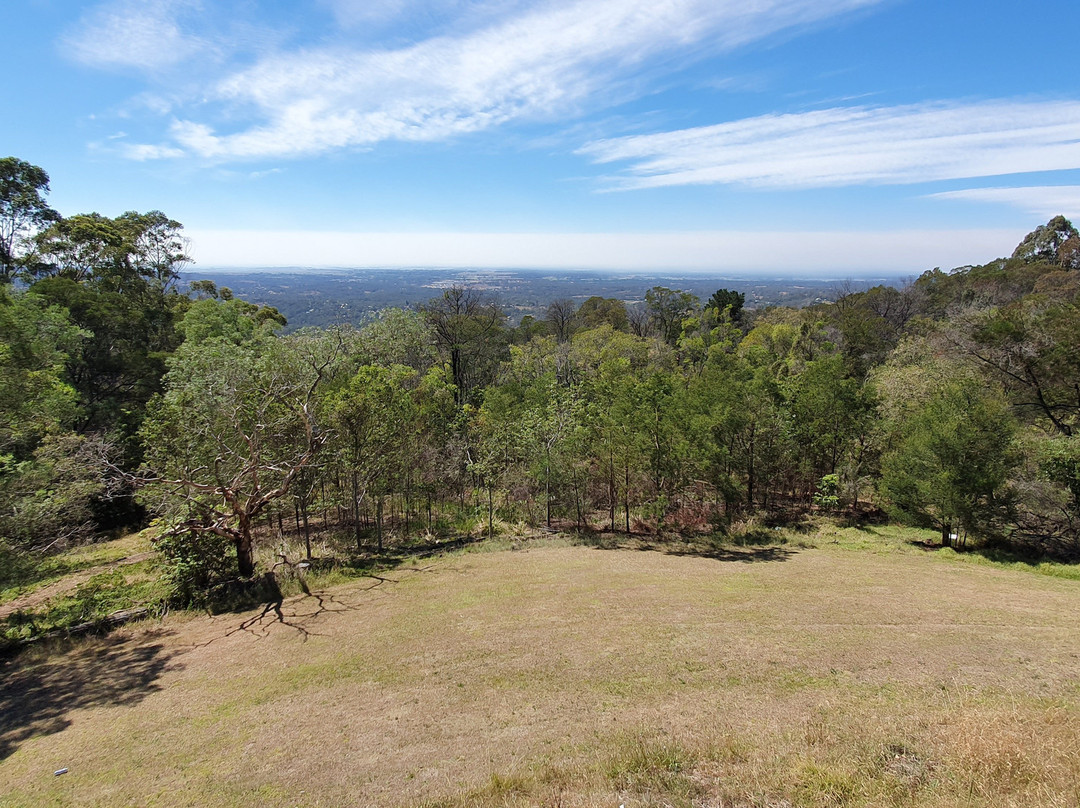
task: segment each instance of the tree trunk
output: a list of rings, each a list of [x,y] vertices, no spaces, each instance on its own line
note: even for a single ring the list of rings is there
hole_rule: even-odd
[[[360,516],[359,507],[358,473],[354,471],[352,475],[352,489],[353,511],[354,536],[358,552],[362,549]]]
[[[377,499],[376,514],[377,548],[379,553],[382,553],[383,549],[383,496],[380,494]]]
[[[546,509],[546,524],[549,529],[551,526],[551,505],[550,482],[550,462],[549,449],[545,446],[545,487]]]
[[[613,451],[609,451],[609,506],[610,528],[611,532],[615,533],[616,490],[614,466]]]
[[[238,573],[243,578],[252,578],[255,570],[250,518],[247,514],[240,514],[238,521],[238,535],[235,541]]]
[[[573,476],[574,482],[574,494],[577,519],[577,526],[581,528],[583,523],[582,506],[582,500],[578,476],[576,470],[575,471]]]
[[[305,540],[306,555],[306,559],[310,561],[311,559],[311,539],[308,518],[308,512],[306,500],[301,510],[303,525],[303,532]]]

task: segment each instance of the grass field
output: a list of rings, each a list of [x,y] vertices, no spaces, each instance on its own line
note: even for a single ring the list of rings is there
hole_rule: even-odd
[[[174,615],[68,645],[36,649],[3,663],[0,702],[0,805],[543,806],[1078,806],[1080,802],[1080,588],[1072,567],[990,563],[973,556],[917,548],[909,530],[823,528],[797,542],[757,547],[683,546],[598,549],[551,540],[411,562],[387,573],[285,601],[280,614]]]

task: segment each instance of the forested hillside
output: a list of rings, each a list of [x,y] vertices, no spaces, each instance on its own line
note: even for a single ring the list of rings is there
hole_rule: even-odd
[[[335,536],[341,547],[374,553],[414,536],[454,536],[511,522],[607,531],[716,533],[772,525],[813,510],[868,518],[885,516],[937,529],[944,543],[999,546],[1064,558],[1080,558],[1080,367],[1080,236],[1062,216],[1034,230],[1008,258],[948,272],[933,269],[903,288],[877,287],[804,309],[744,310],[742,295],[722,289],[705,302],[684,291],[656,286],[639,308],[612,299],[552,300],[545,316],[510,327],[503,311],[479,290],[456,287],[411,310],[387,309],[368,325],[280,334],[284,319],[276,309],[249,304],[210,282],[194,283],[190,296],[176,292],[177,271],[187,263],[181,225],[160,212],[61,216],[47,206],[48,176],[38,168],[10,157],[0,162],[0,505],[0,542],[8,571],[40,563],[58,548],[153,522],[175,601],[198,601],[224,582],[258,574],[258,543],[276,546],[289,534],[311,553],[312,534]]]

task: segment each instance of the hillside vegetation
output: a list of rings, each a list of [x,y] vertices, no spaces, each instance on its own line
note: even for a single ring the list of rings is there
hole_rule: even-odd
[[[1019,557],[1075,560],[1080,554],[1080,446],[1077,442],[1080,236],[1062,216],[1035,229],[1007,259],[948,272],[929,270],[905,288],[840,289],[833,302],[802,308],[745,309],[743,294],[719,288],[707,302],[686,291],[654,287],[640,306],[603,298],[552,301],[543,320],[527,317],[512,328],[497,302],[475,289],[452,287],[415,310],[386,309],[367,325],[281,334],[281,313],[243,301],[207,280],[177,292],[178,270],[187,263],[181,225],[159,212],[62,217],[47,206],[48,175],[21,160],[5,158],[0,299],[0,541],[6,589],[46,578],[56,551],[152,523],[162,587],[144,596],[164,605],[213,605],[277,596],[279,582],[265,574],[301,563],[364,571],[384,557],[517,525],[647,535],[755,537],[813,512],[898,521],[935,530],[944,544]],[[24,613],[4,634],[17,640],[40,635],[55,622]]]

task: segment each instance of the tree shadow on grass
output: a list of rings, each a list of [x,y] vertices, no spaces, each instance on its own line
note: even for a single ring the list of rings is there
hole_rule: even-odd
[[[654,537],[631,537],[609,533],[596,536],[578,535],[578,540],[585,546],[600,550],[632,550],[646,552],[657,552],[667,555],[700,558],[733,563],[782,562],[795,555],[797,551],[781,544],[754,543],[750,544],[732,544],[708,540],[686,541],[678,538],[668,539]]]
[[[0,758],[5,759],[18,749],[21,744],[35,737],[61,732],[71,724],[71,715],[79,709],[136,705],[148,695],[161,689],[158,679],[169,669],[172,655],[158,639],[164,636],[163,630],[133,638],[110,637],[91,641],[72,641],[65,649],[40,659],[35,651],[0,659]]]
[[[784,562],[797,553],[789,547],[774,546],[716,547],[683,547],[679,546],[648,548],[641,549],[653,549],[668,555],[681,556],[688,556],[727,562],[749,563],[762,562]]]
[[[284,595],[276,568],[250,583],[256,584],[247,600],[235,600],[234,607],[219,612],[237,613],[251,610],[251,597],[260,597],[257,612],[242,618],[240,622],[223,633],[195,646],[203,647],[236,634],[245,633],[257,639],[266,638],[276,628],[288,629],[305,641],[314,636],[323,636],[319,628],[336,614],[358,610],[367,606],[364,596],[381,589],[385,590],[400,582],[403,574],[426,574],[436,570],[433,566],[406,565],[405,560],[435,555],[431,552],[423,555],[412,553],[397,557],[389,554],[379,557],[386,565],[374,568],[367,566],[358,568],[357,582],[364,580],[370,582],[365,586],[352,586],[348,593],[360,596],[361,600],[352,604],[344,594],[309,587],[302,574],[293,578],[302,595]],[[284,562],[284,572],[296,576],[298,564]],[[453,570],[441,565],[438,570],[444,572]]]
[[[910,539],[906,543],[929,553],[940,553],[948,551],[961,555],[977,556],[997,564],[1020,564],[1036,569],[1042,565],[1049,563],[1080,568],[1080,554],[1051,553],[1034,548],[1021,546],[1012,547],[993,544],[968,543],[964,542],[946,544],[938,541]]]

